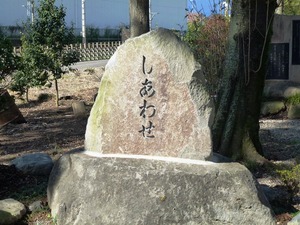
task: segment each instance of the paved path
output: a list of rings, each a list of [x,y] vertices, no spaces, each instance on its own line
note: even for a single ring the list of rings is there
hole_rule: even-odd
[[[71,66],[71,68],[78,69],[78,70],[82,70],[88,68],[96,68],[104,66],[107,64],[108,60],[99,60],[95,61],[87,61],[75,63],[75,64]]]

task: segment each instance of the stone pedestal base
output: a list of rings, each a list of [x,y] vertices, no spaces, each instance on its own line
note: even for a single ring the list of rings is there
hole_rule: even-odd
[[[124,225],[161,224],[165,225],[244,224],[258,225],[276,224],[264,195],[257,188],[257,184],[248,170],[240,164],[234,163],[214,163],[205,161],[147,156],[121,155],[102,155],[90,152],[66,154],[55,165],[50,176],[48,191],[48,198],[53,217],[57,220],[58,224],[69,225],[99,224],[104,225]]]

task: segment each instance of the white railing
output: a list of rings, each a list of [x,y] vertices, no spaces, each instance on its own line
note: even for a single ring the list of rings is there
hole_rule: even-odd
[[[108,59],[113,55],[117,48],[121,45],[121,41],[114,41],[112,42],[100,42],[84,44],[72,44],[65,46],[66,51],[67,50],[75,50],[79,52],[80,57],[80,61],[86,61],[97,60]],[[14,47],[14,53],[18,55],[22,52],[22,47]]]

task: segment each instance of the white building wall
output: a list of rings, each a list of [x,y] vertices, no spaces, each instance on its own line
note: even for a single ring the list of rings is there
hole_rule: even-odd
[[[271,41],[271,43],[277,44],[275,43],[289,43],[289,80],[292,81],[300,83],[300,65],[293,65],[292,62],[292,57],[293,39],[292,34],[293,36],[293,28],[292,24],[294,20],[300,20],[300,16],[291,16],[279,15],[275,15],[273,25],[273,33]]]
[[[129,25],[129,0],[86,0],[86,25],[101,28],[118,28],[123,25]],[[152,12],[155,14],[153,18],[152,25],[153,28],[158,27],[163,27],[171,29],[180,29],[180,25],[186,28],[185,9],[187,6],[187,0],[151,0],[152,8]],[[27,17],[27,8],[26,10],[27,0],[0,0],[0,26],[13,26],[17,24],[22,24],[22,21],[25,21]],[[63,4],[66,9],[67,14],[66,17],[66,22],[69,24],[73,23],[76,29],[81,27],[81,0],[56,0],[58,5]]]

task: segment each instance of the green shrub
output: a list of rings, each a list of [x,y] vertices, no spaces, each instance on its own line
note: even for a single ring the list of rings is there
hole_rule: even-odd
[[[285,169],[277,170],[277,172],[279,175],[279,177],[281,180],[286,186],[289,192],[294,196],[299,192],[300,184],[300,164],[299,164],[289,169]]]
[[[290,105],[295,105],[300,104],[300,93],[298,93],[294,95],[287,98],[286,103]]]
[[[226,46],[229,28],[229,20],[224,16],[217,14],[212,15],[209,17],[205,17],[203,18],[201,14],[194,16],[188,23],[188,29],[183,41],[187,42],[190,47],[194,52],[195,56],[199,62],[202,66],[203,73],[207,82],[207,87],[209,91],[212,95],[216,92],[220,81],[223,64],[225,58]]]
[[[13,47],[11,42],[0,32],[0,81],[4,80],[5,77],[9,75],[16,69],[18,62],[18,60],[19,58],[13,54]]]

